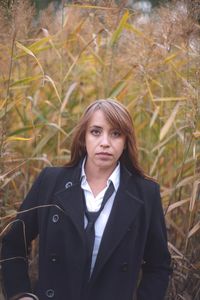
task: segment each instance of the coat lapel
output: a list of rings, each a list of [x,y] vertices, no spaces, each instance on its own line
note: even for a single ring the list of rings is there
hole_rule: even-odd
[[[80,186],[80,182],[79,184],[75,184],[64,191],[56,193],[55,196],[56,200],[56,204],[64,210],[65,214],[69,217],[76,228],[78,232],[81,236],[83,239],[84,231],[84,214],[83,195],[82,190]]]
[[[129,227],[136,217],[139,211],[143,204],[142,200],[138,198],[137,194],[132,176],[127,169],[123,168],[121,175],[121,182],[117,193],[114,202],[109,219],[104,232],[98,254],[93,273],[91,279],[91,284],[95,279],[101,270],[126,233]]]
[[[71,169],[71,173],[68,168],[66,173],[66,177],[63,173],[62,179],[63,183],[59,183],[59,185],[63,187],[62,188],[54,194],[54,198],[55,204],[57,204],[71,220],[80,236],[83,240],[85,239],[84,234],[84,209],[83,194],[80,183],[81,166],[81,162],[77,167]]]

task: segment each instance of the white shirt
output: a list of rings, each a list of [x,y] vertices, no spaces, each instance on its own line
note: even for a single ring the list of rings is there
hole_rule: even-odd
[[[113,204],[116,193],[119,186],[120,180],[120,163],[118,163],[118,164],[109,178],[106,186],[95,198],[90,187],[87,181],[87,180],[84,168],[86,159],[85,158],[82,165],[81,180],[81,187],[84,191],[84,193],[86,204],[88,211],[93,211],[91,212],[97,211],[100,209],[103,199],[105,192],[106,191],[108,187],[111,180],[114,186],[114,191],[110,198],[107,201],[103,209],[100,214],[95,223],[95,237],[91,266],[91,273],[93,271],[97,256],[100,245],[104,230],[106,226]],[[88,222],[86,216],[84,218],[84,225],[86,229],[86,227]]]

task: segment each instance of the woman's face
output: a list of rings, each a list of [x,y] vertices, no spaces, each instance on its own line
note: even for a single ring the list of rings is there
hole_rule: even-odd
[[[90,120],[86,129],[85,141],[87,154],[87,159],[86,166],[91,168],[89,170],[94,170],[103,169],[112,172],[114,169],[125,147],[126,138],[124,134],[122,134],[118,128],[114,128],[106,119],[103,112],[99,109],[99,110],[95,111],[92,116]]]

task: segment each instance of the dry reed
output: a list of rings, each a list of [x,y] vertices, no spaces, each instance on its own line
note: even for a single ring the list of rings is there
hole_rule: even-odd
[[[0,216],[2,232],[19,206],[35,177],[44,166],[63,164],[68,158],[71,132],[85,106],[96,98],[115,97],[126,105],[131,113],[135,124],[140,147],[140,160],[146,171],[160,182],[169,238],[169,247],[173,257],[174,272],[171,280],[167,299],[175,299],[196,300],[200,298],[200,224],[199,217],[200,155],[199,151],[200,125],[199,77],[200,63],[200,28],[197,10],[185,1],[176,1],[156,9],[148,16],[135,11],[124,9],[125,0],[118,6],[112,2],[99,1],[98,6],[89,1],[74,5],[66,5],[63,0],[60,10],[55,12],[52,5],[37,17],[28,1],[15,1],[10,9],[2,5],[0,17],[0,113],[1,131],[0,135],[1,171],[1,205]],[[32,262],[37,251],[32,253]]]

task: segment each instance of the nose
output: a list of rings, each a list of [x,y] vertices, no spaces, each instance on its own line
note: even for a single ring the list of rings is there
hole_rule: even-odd
[[[110,147],[109,135],[105,133],[105,134],[102,135],[101,144],[99,145],[103,148],[107,148]]]

